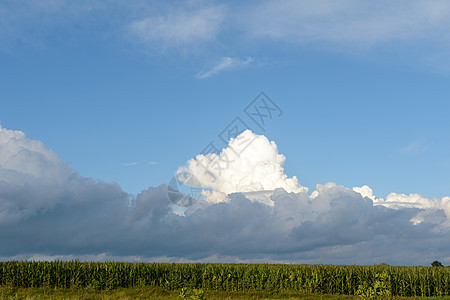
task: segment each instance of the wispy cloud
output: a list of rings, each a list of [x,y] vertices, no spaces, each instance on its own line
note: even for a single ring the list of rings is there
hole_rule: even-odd
[[[154,161],[153,161],[149,161],[148,164],[151,165],[155,165],[159,163]]]
[[[425,40],[434,45],[448,44],[450,19],[450,2],[441,0],[431,2],[421,0],[392,2],[384,0],[373,2],[364,2],[352,0],[335,1],[327,0],[320,0],[312,2],[304,0],[287,0],[281,1],[268,0],[250,4],[243,2],[238,4],[214,5],[197,2],[193,5],[185,5],[177,8],[165,7],[157,13],[142,19],[134,20],[129,26],[131,32],[142,42],[160,47],[177,47],[190,44],[199,44],[216,40],[220,41],[221,36],[230,28],[234,30],[238,39],[262,40],[266,42],[275,42],[280,41],[296,44],[306,44],[315,43],[328,44],[334,47],[338,45],[355,50],[363,48],[368,48],[387,43],[421,42]]]
[[[329,0],[313,1],[274,1],[270,0],[263,2],[239,18],[248,34],[254,37],[280,39],[290,42],[310,42],[315,41],[374,44],[381,42],[396,40],[400,41],[420,39],[436,38],[450,35],[447,29],[450,22],[450,3],[446,1],[401,1],[394,3],[390,1],[364,2],[352,0],[334,1]]]
[[[132,22],[128,27],[130,33],[138,38],[140,42],[152,47],[167,48],[185,46],[191,46],[202,42],[214,40],[220,31],[220,26],[224,18],[224,6],[213,6],[209,5],[204,7],[183,7],[175,9],[171,7],[167,8],[165,12]]]
[[[415,56],[414,63],[430,67],[440,66],[444,68],[450,65],[447,54],[450,47],[450,2],[442,0],[431,1],[417,0],[402,0],[394,2],[385,0],[370,1],[344,0],[340,1],[322,0],[313,1],[299,0],[244,2],[218,4],[205,1],[188,1],[176,6],[163,1],[141,2],[121,2],[81,1],[76,2],[44,0],[45,1],[24,1],[18,4],[0,4],[0,50],[23,44],[48,45],[44,37],[54,32],[66,31],[68,36],[81,30],[93,30],[89,20],[94,20],[103,26],[95,26],[99,35],[115,33],[120,39],[125,36],[128,42],[136,43],[139,50],[144,48],[150,52],[162,52],[166,49],[183,52],[187,49],[202,49],[210,56],[218,53],[208,53],[208,48],[212,52],[218,48],[228,50],[232,49],[238,51],[250,43],[260,52],[262,45],[276,45],[280,42],[287,46],[298,48],[308,45],[318,45],[331,51],[336,49],[343,50],[351,54],[366,49],[387,48],[402,54],[402,60],[406,56]],[[121,22],[114,22],[104,16],[117,13]]]
[[[248,57],[244,59],[240,59],[228,57],[222,57],[220,60],[213,65],[206,69],[200,72],[196,75],[196,78],[203,79],[210,77],[219,73],[226,70],[230,70],[247,66],[248,65],[254,61],[254,59],[250,57]]]
[[[295,1],[291,0],[277,1],[268,0],[255,3],[244,2],[213,5],[200,1],[194,1],[189,5],[184,5],[174,9],[162,9],[145,18],[134,18],[128,27],[131,37],[153,50],[196,48],[195,49],[212,49],[211,46],[218,45],[224,49],[237,49],[251,42],[259,48],[262,44],[269,45],[284,43],[284,47],[300,48],[309,45],[330,51],[342,51],[352,55],[358,55],[382,48],[385,55],[393,55],[401,53],[401,59],[412,64],[419,65],[435,69],[450,69],[446,53],[450,47],[450,2],[439,0],[433,2],[420,0],[407,1],[403,0],[394,3],[390,1],[364,2],[353,0],[334,1],[328,0],[320,0],[312,2],[304,0]],[[199,73],[196,78],[206,78],[228,67],[231,62],[223,61],[210,69]],[[423,47],[425,41],[427,46]]]
[[[422,138],[421,139],[417,139],[412,141],[405,146],[406,147],[401,148],[401,152],[404,153],[415,154],[419,154],[424,152],[428,150],[430,148],[429,147],[426,142],[426,139]]]

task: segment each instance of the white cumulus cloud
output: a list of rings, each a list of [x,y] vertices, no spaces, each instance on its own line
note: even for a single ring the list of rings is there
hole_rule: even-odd
[[[190,160],[187,167],[179,169],[179,173],[186,172],[195,176],[199,181],[201,187],[212,189],[213,193],[205,192],[207,196],[217,196],[205,198],[214,202],[219,201],[223,201],[228,194],[241,192],[246,193],[272,191],[278,188],[282,188],[288,192],[308,192],[307,188],[300,185],[296,176],[288,177],[284,172],[283,165],[286,159],[283,155],[278,153],[277,145],[273,141],[271,142],[264,136],[255,134],[248,129],[235,138],[231,138],[227,148],[223,149],[219,154],[211,153],[205,155],[201,154]],[[264,195],[259,193],[254,195]]]
[[[412,208],[417,208],[422,210],[410,220],[416,225],[426,221],[440,223],[442,227],[450,228],[450,197],[443,197],[440,199],[429,199],[418,194],[413,194],[407,195],[405,194],[391,193],[387,195],[386,199],[380,198],[376,198],[373,194],[373,190],[367,186],[361,187],[354,187],[353,190],[359,193],[364,197],[371,199],[375,205],[379,205],[393,209]],[[441,214],[441,216],[437,215]]]

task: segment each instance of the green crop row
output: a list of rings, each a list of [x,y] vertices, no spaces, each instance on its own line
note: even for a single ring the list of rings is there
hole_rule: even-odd
[[[108,289],[151,286],[158,286],[170,289],[181,289],[181,288],[247,292],[248,291],[301,291],[306,293],[355,295],[360,293],[362,287],[366,290],[370,288],[376,289],[381,286],[391,295],[406,296],[450,296],[450,267],[408,267],[372,266],[305,265],[243,264],[184,264],[107,262],[101,263],[75,261],[71,262],[54,261],[56,262],[0,262],[0,286],[29,287],[72,288],[92,287],[100,289]],[[383,282],[379,281],[381,277]]]

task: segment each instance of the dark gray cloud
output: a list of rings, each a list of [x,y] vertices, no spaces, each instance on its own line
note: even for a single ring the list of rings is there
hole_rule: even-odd
[[[0,129],[0,259],[70,259],[77,258],[93,260],[115,259],[151,261],[229,261],[327,263],[351,263],[370,264],[384,262],[395,264],[427,264],[436,259],[450,264],[447,250],[450,246],[448,219],[444,208],[428,208],[406,207],[394,209],[380,205],[374,205],[371,199],[347,188],[333,184],[320,185],[312,197],[306,191],[289,193],[280,188],[271,192],[272,207],[257,200],[259,195],[252,192],[251,201],[245,193],[228,194],[226,202],[212,203],[200,201],[189,207],[182,217],[172,211],[173,204],[167,196],[167,185],[152,187],[134,196],[123,191],[119,185],[86,178],[71,170],[70,166],[62,162],[58,155],[39,142],[30,140],[22,132]],[[411,222],[417,215],[424,212],[428,213],[421,223]]]

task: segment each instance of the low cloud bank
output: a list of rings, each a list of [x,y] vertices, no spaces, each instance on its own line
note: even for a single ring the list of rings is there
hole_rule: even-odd
[[[136,196],[124,192],[119,185],[86,178],[75,172],[54,152],[45,147],[41,142],[28,139],[23,132],[0,128],[0,259],[66,259],[156,261],[275,262],[369,264],[384,262],[391,264],[426,265],[437,259],[446,264],[450,263],[448,252],[450,245],[450,196],[439,199],[427,199],[415,194],[409,196],[392,193],[385,199],[376,198],[368,185],[351,189],[331,183],[320,185],[310,195],[299,183],[296,177],[288,177],[282,168],[286,158],[278,152],[276,144],[265,137],[246,131],[236,138],[219,154],[198,155],[179,170],[195,175],[197,185],[203,188],[203,196],[186,209],[183,216],[177,214],[167,192],[168,186],[151,187]],[[230,160],[226,169],[214,170],[214,181],[206,172],[210,162],[219,159],[223,161],[227,155]],[[254,141],[238,155],[236,143],[244,138],[250,138]]]

